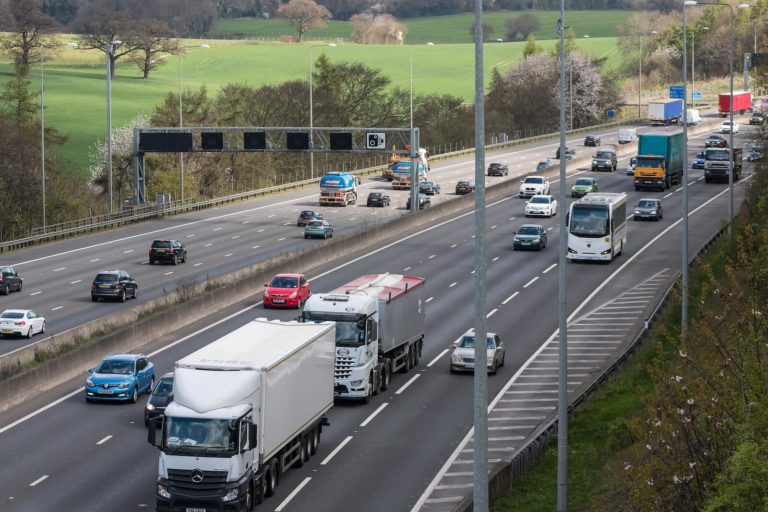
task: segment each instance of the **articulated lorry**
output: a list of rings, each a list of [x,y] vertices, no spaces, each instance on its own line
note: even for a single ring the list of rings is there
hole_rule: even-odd
[[[328,293],[314,293],[305,303],[302,318],[305,322],[332,321],[336,323],[335,382],[334,393],[337,398],[357,399],[367,402],[372,395],[388,388],[392,371],[406,372],[419,363],[425,335],[425,321],[424,278],[408,275],[377,274],[363,276]]]
[[[646,133],[639,135],[637,162],[634,173],[634,187],[636,191],[644,189],[664,190],[681,183],[683,178],[684,152],[684,141],[682,132],[669,133],[657,132],[655,133]]]
[[[727,148],[715,148],[711,147],[705,149],[705,160],[704,164],[705,176],[705,183],[717,181],[729,182],[730,155],[731,149]],[[742,148],[733,148],[733,180],[738,182],[742,169]]]
[[[174,372],[174,399],[166,408],[164,417],[155,418],[150,424],[148,441],[160,449],[156,490],[156,510],[166,512],[251,510],[254,504],[275,493],[280,474],[292,466],[299,467],[317,451],[323,425],[328,425],[325,414],[333,405],[333,379],[335,326],[332,322],[316,323],[285,322],[257,319],[230,333],[176,362]]]
[[[393,189],[409,189],[412,177],[411,168],[411,159],[407,157],[392,165],[392,181]],[[418,182],[426,181],[426,174],[429,170],[429,164],[426,150],[423,148],[419,148],[417,162],[418,178]]]
[[[319,201],[319,206],[341,206],[345,207],[350,204],[355,205],[357,198],[357,178],[353,175],[347,172],[332,171],[327,173],[320,179],[320,187],[321,191]]]
[[[648,109],[649,119],[653,125],[667,125],[680,122],[683,115],[683,103],[681,99],[667,99],[665,100],[658,100],[649,102]]]
[[[734,114],[743,114],[752,109],[752,99],[750,91],[733,91],[733,108]],[[731,106],[730,97],[730,92],[719,93],[718,110],[721,116],[725,117],[729,115]]]

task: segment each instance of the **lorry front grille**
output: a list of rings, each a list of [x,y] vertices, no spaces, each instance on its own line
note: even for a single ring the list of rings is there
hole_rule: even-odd
[[[227,471],[182,470],[168,469],[168,480],[171,493],[189,496],[223,496],[226,490],[227,476]],[[201,480],[197,481],[202,476]]]
[[[354,359],[351,357],[343,357],[337,356],[335,362],[335,370],[334,375],[336,380],[347,379],[351,376],[352,368],[354,364]]]

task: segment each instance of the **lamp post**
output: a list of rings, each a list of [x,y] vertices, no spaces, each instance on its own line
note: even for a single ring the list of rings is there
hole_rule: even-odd
[[[111,85],[112,59],[117,48],[122,43],[118,39],[108,44],[105,49],[106,57],[106,70],[107,92],[107,161],[108,187],[108,213],[113,214],[112,156],[111,119]]]
[[[179,128],[183,127],[183,102],[182,69],[182,56],[184,51],[188,48],[210,48],[210,45],[206,44],[191,46],[185,46],[179,47],[177,55],[178,55],[178,77],[179,99]],[[180,200],[183,202],[185,198],[184,189],[184,164],[183,153],[179,152],[180,179]]]
[[[418,162],[417,158],[419,146],[414,142],[413,105],[413,46],[409,46],[409,68],[410,92],[409,107],[410,113],[411,155],[411,188],[410,192],[411,208],[411,212],[418,212],[420,208],[419,195],[418,174]],[[433,42],[427,42],[426,46],[434,46]]]
[[[648,35],[644,33],[640,35],[640,53],[639,60],[638,83],[638,120],[641,119],[642,89],[642,64],[644,53],[644,49],[643,47],[645,38]],[[651,36],[657,34],[656,30],[650,32]]]
[[[695,43],[697,32],[694,32],[692,40],[692,46],[691,69],[691,83],[692,81],[691,101],[692,107],[695,108],[695,47]],[[705,26],[701,27],[702,31],[708,31],[710,27]],[[686,123],[687,121],[687,117],[686,118]],[[687,113],[686,111],[686,117]]]
[[[310,126],[309,147],[310,153],[310,162],[311,178],[314,179],[314,155],[313,150],[314,146],[313,117],[313,90],[312,67],[313,62],[312,59],[312,49],[319,47],[336,47],[336,44],[332,43],[317,45],[313,45],[309,47],[308,57],[309,87],[309,102],[310,112],[309,116]]]

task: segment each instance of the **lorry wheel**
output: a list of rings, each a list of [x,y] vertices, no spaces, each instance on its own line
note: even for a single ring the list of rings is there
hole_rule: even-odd
[[[244,505],[244,509],[247,511],[253,510],[254,504],[254,485],[252,480],[248,485],[246,491],[246,496]]]
[[[265,475],[265,496],[270,497],[274,495],[278,484],[277,477],[277,462],[273,459],[269,462],[269,466]]]
[[[315,455],[317,451],[320,442],[321,432],[319,427],[316,427],[313,431],[310,438],[310,455]]]
[[[299,457],[294,464],[294,467],[299,468],[303,466],[305,462],[309,461],[309,455],[308,438],[306,436],[299,438]]]
[[[387,364],[382,365],[381,380],[381,390],[385,392],[388,388],[390,383],[390,376],[391,376],[389,368]]]

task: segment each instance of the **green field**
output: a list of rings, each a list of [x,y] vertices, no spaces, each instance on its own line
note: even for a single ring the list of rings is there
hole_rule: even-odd
[[[470,28],[474,21],[474,14],[460,14],[447,16],[427,17],[401,20],[408,28],[406,43],[420,44],[429,41],[437,43],[471,43]],[[616,36],[617,28],[626,21],[632,11],[624,10],[612,10],[596,11],[569,11],[566,15],[566,24],[574,29],[578,37],[588,36],[604,38]],[[220,37],[243,36],[258,38],[277,38],[281,36],[293,34],[293,30],[287,22],[276,19],[268,20],[256,18],[246,19],[224,19],[219,21],[217,28]],[[554,28],[559,15],[559,11],[529,11],[540,20],[540,29],[534,35],[539,40],[551,40],[557,38]],[[331,20],[324,29],[311,30],[306,37],[313,38],[350,38],[351,28],[349,22]],[[505,38],[505,20],[519,16],[523,11],[486,12],[483,19],[493,27],[492,39]]]
[[[106,129],[106,90],[104,61],[101,53],[66,48],[54,59],[47,60],[45,66],[46,123],[69,135],[70,142],[60,150],[61,154],[72,161],[85,173],[88,161],[88,152],[96,140],[104,138]],[[308,50],[310,43],[298,44],[259,41],[195,40],[184,42],[188,45],[210,44],[210,49],[190,48],[183,57],[183,83],[185,88],[198,88],[204,84],[214,96],[221,85],[236,82],[259,86],[293,79],[306,80],[308,72]],[[317,48],[312,51],[315,58],[324,52],[332,61],[362,62],[381,69],[392,79],[392,85],[407,88],[409,84],[409,53],[413,51],[414,66],[413,81],[415,94],[443,93],[458,96],[469,102],[473,101],[474,48],[472,44],[395,46],[341,43],[335,48]],[[140,114],[149,114],[168,92],[178,92],[178,61],[176,56],[166,56],[168,63],[153,72],[148,80],[142,80],[138,69],[123,61],[117,61],[116,78],[112,84],[112,108],[113,128],[123,125]],[[486,81],[494,66],[504,71],[520,58],[524,43],[496,43],[486,45],[484,55]],[[608,58],[609,65],[617,66],[619,59],[614,38],[578,39],[578,46],[592,55]],[[39,91],[40,69],[36,63],[29,72],[33,90]],[[0,80],[7,81],[14,71],[9,63],[0,64]],[[554,41],[543,41],[542,46],[553,49]]]

